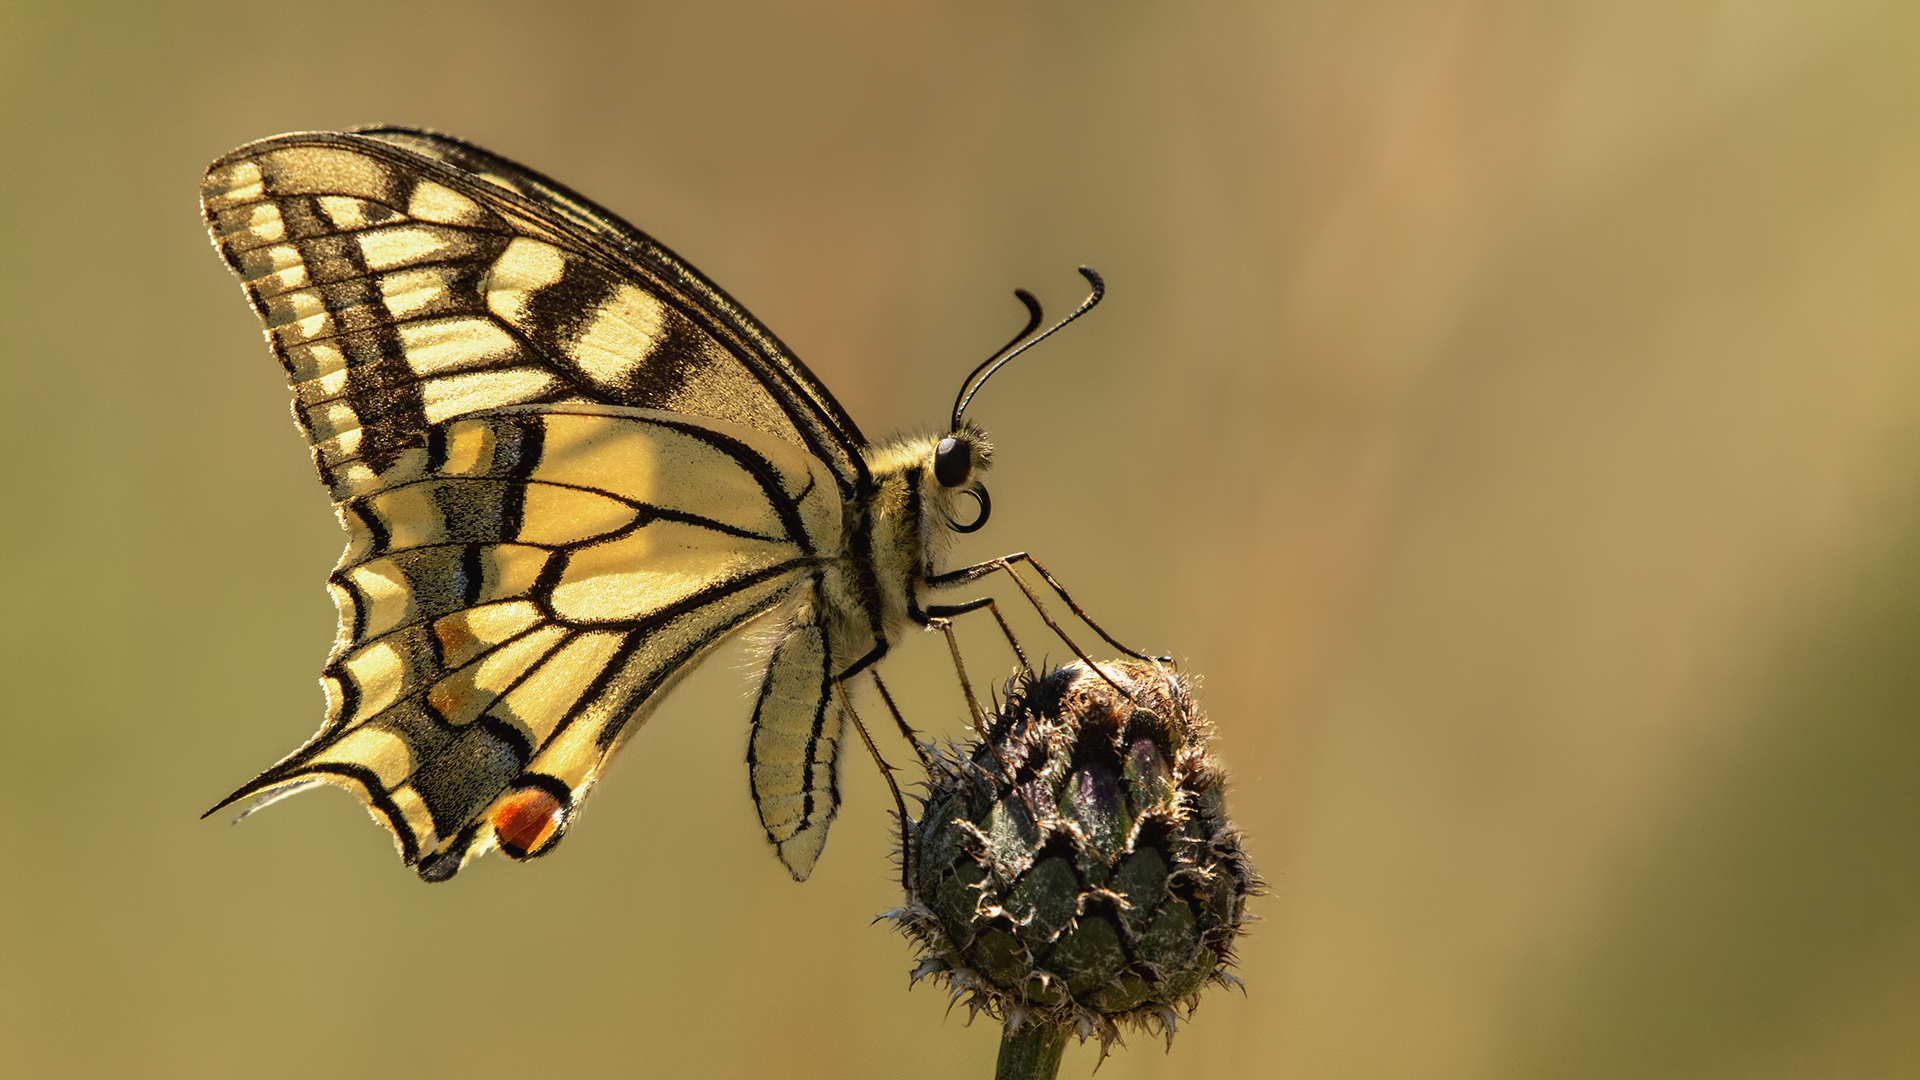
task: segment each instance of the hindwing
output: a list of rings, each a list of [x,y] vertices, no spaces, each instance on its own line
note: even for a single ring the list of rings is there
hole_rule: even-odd
[[[838,785],[839,754],[848,715],[842,704],[837,677],[851,658],[834,655],[829,629],[809,617],[816,605],[783,629],[769,657],[753,712],[748,753],[749,776],[754,800],[768,839],[797,879],[805,879],[818,858],[840,800]]]
[[[429,878],[446,877],[503,831],[511,854],[534,854],[555,842],[602,765],[678,677],[727,636],[776,608],[817,575],[822,551],[839,542],[841,505],[825,467],[799,448],[741,426],[650,410],[566,405],[495,410],[435,427],[425,447],[404,451],[373,490],[348,497],[338,506],[350,543],[329,583],[340,611],[339,637],[324,674],[328,719],[314,739],[226,801],[325,780],[356,790],[395,833],[405,859]],[[530,793],[543,793],[550,820],[517,845],[508,824]]]

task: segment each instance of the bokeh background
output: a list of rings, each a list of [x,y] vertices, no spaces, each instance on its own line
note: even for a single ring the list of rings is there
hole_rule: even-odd
[[[1099,1075],[1339,1078],[1904,1077],[1920,1074],[1920,8],[1888,0],[797,3],[0,4],[0,902],[0,1075],[24,1077],[987,1077],[997,1033],[907,980],[908,948],[873,917],[894,904],[885,793],[862,765],[815,879],[794,885],[762,845],[745,790],[746,656],[714,661],[636,737],[559,853],[525,867],[490,857],[447,886],[421,885],[347,794],[306,794],[233,828],[198,813],[314,730],[333,615],[321,583],[341,544],[252,315],[204,237],[194,197],[204,163],[241,142],[285,131],[392,121],[437,126],[545,170],[634,220],[706,270],[786,338],[874,436],[939,425],[961,375],[1019,324],[1016,284],[1065,310],[1087,261],[1112,284],[1103,308],[999,376],[971,411],[998,439],[994,522],[962,554],[1034,550],[1122,637],[1177,654],[1202,677],[1250,848],[1273,886],[1240,958],[1247,993],[1214,992],[1168,1051],[1138,1036]],[[934,637],[891,659],[892,680],[923,727],[958,736],[963,712]],[[991,633],[966,638],[977,675],[1000,670]],[[1071,1048],[1063,1075],[1087,1076],[1097,1053]]]

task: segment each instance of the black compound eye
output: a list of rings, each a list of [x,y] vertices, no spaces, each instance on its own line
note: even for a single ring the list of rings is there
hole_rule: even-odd
[[[954,488],[965,484],[971,475],[973,460],[972,443],[960,438],[950,436],[941,440],[936,447],[934,466],[935,477],[944,487]]]

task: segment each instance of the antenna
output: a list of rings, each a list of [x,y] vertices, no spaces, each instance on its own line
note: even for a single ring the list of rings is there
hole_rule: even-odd
[[[1030,337],[1043,318],[1040,303],[1024,289],[1016,289],[1015,294],[1028,309],[1030,317],[1025,328],[972,372],[963,383],[953,410],[951,430],[959,431],[964,412],[974,395],[994,373],[1014,358],[1070,323],[1097,305],[1104,296],[1104,283],[1100,275],[1090,267],[1083,265],[1077,269],[1091,284],[1092,292],[1074,311],[1040,334]]]

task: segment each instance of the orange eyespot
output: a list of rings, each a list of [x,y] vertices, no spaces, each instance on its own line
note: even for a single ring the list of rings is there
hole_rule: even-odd
[[[545,788],[529,786],[514,792],[493,813],[490,820],[500,841],[509,854],[523,857],[535,853],[551,839],[565,819],[567,806]]]

